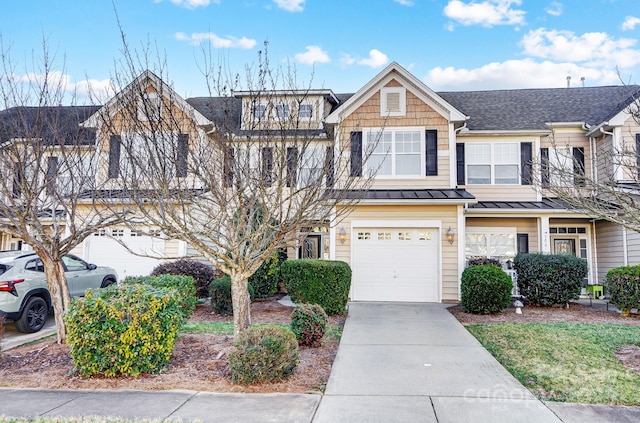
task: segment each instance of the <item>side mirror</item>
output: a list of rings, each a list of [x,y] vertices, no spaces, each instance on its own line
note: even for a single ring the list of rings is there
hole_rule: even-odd
[[[94,270],[98,267],[94,264],[89,264],[88,266],[89,270]]]

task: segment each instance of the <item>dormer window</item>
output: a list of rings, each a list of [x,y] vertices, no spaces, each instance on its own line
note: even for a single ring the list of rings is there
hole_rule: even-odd
[[[149,92],[151,93],[146,93],[141,96],[138,102],[138,121],[157,121],[161,118],[161,113],[162,99],[157,93],[153,93]]]
[[[380,93],[381,97],[380,106],[381,104],[381,111],[380,109],[381,116],[406,116],[406,89],[403,87],[389,87],[387,88],[382,88]]]
[[[308,118],[308,119],[312,118],[313,114],[313,106],[310,104],[301,104],[299,109],[298,116],[300,118]]]
[[[276,115],[278,119],[285,119],[289,118],[290,114],[290,110],[289,105],[282,104],[279,104],[275,106],[276,111]]]
[[[265,118],[266,112],[266,105],[262,104],[257,104],[253,105],[251,110],[252,118],[255,119],[261,119]]]

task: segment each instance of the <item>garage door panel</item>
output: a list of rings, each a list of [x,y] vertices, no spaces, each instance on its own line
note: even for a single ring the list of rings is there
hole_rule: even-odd
[[[411,301],[438,302],[439,296],[438,229],[434,228],[354,228],[353,274],[353,301]]]

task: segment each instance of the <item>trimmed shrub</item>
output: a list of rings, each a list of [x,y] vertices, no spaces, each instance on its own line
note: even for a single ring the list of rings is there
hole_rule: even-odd
[[[291,315],[291,328],[297,339],[300,346],[319,347],[326,331],[328,320],[327,315],[320,305],[301,304],[296,306]]]
[[[281,272],[280,270],[281,264],[284,259],[280,252],[276,252],[275,254],[265,260],[255,273],[249,278],[249,282],[252,286],[254,290],[255,298],[265,298],[276,293],[278,290],[278,286],[281,276]]]
[[[517,272],[517,281],[520,293],[532,304],[542,306],[550,306],[558,304],[568,306],[569,301],[578,298],[582,285],[583,280],[588,273],[587,261],[568,254],[560,254],[552,255],[536,253],[521,253],[514,258],[514,268]]]
[[[155,267],[151,273],[151,276],[158,276],[166,274],[191,276],[195,282],[197,298],[206,298],[209,294],[209,285],[211,281],[222,276],[222,273],[210,265],[195,260],[187,259],[181,259],[174,261],[170,261],[162,263]]]
[[[237,337],[234,343],[234,349],[229,355],[231,379],[233,383],[247,385],[255,383],[268,382],[282,380],[293,373],[298,364],[299,349],[295,336],[292,331],[284,327],[276,325],[253,326],[242,331]]]
[[[281,267],[282,277],[284,285],[292,299],[296,303],[318,304],[330,315],[346,313],[346,309],[351,281],[351,269],[347,263],[340,261],[335,261],[311,259],[304,259],[300,260],[289,260],[284,262]]]
[[[465,312],[477,314],[488,314],[497,313],[509,307],[511,300],[511,293],[513,285],[511,277],[505,273],[502,269],[491,264],[471,266],[465,269],[461,278],[461,305]]]
[[[165,288],[176,291],[184,320],[188,320],[195,309],[197,300],[196,295],[196,288],[192,277],[183,275],[161,275],[159,276],[140,276],[136,277],[128,276],[121,282],[123,285],[134,284],[141,284],[151,286],[157,288]]]
[[[640,264],[633,266],[623,266],[611,269],[607,273],[604,280],[605,287],[610,296],[610,300],[621,312],[623,316],[629,316],[631,309],[640,307]]]
[[[175,290],[139,284],[131,284],[118,287],[114,285],[104,289],[87,291],[86,296],[72,301],[69,309],[64,318],[66,323],[71,357],[77,372],[84,376],[101,375],[108,377],[123,375],[136,376],[147,373],[158,373],[166,368],[173,351],[180,326],[183,318],[180,304],[175,294]]]
[[[231,277],[227,275],[211,282],[210,286],[211,308],[217,313],[224,315],[232,315],[233,313],[232,295],[231,288]],[[248,284],[248,289],[251,301],[254,297],[254,290],[251,284]]]

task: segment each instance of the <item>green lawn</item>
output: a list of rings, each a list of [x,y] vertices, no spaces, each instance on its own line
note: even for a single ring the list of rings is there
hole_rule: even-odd
[[[622,365],[614,355],[615,351],[626,345],[640,345],[640,327],[612,324],[566,323],[503,323],[499,324],[470,325],[466,327],[504,367],[541,399],[556,401],[597,404],[640,405],[640,374]]]

